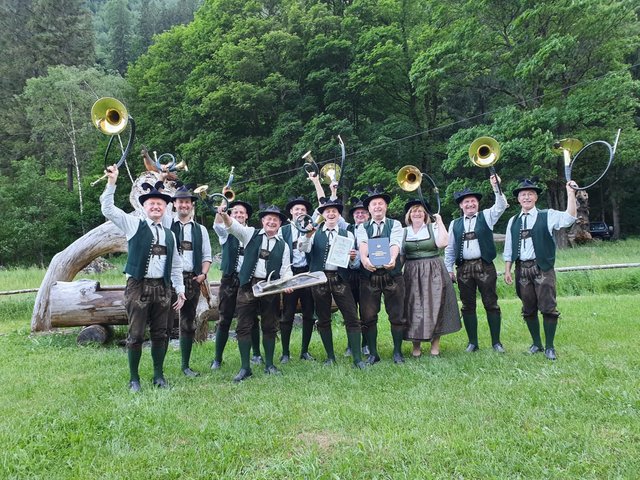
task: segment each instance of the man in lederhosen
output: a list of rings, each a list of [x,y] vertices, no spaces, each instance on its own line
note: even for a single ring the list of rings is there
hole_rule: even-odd
[[[218,236],[222,251],[222,259],[220,267],[222,274],[219,290],[219,320],[216,331],[215,344],[215,356],[211,366],[214,371],[221,368],[223,353],[228,340],[230,327],[236,310],[236,299],[239,286],[238,275],[242,266],[244,257],[244,246],[235,236],[229,235],[220,214],[216,214],[213,226],[214,230]],[[253,210],[251,205],[245,202],[237,200],[228,204],[229,215],[245,227],[252,214]],[[254,354],[251,360],[252,364],[260,364],[262,360],[260,352],[260,327],[256,316],[252,330],[252,345]]]
[[[179,339],[181,355],[181,369],[186,377],[195,377],[200,374],[190,368],[190,358],[196,330],[196,311],[200,296],[200,285],[206,280],[212,260],[210,240],[207,229],[194,220],[195,202],[199,199],[186,186],[180,185],[173,197],[173,206],[177,213],[177,219],[173,220],[169,216],[165,216],[165,220],[177,239],[177,247],[183,263],[183,278],[186,300],[180,311],[171,315],[169,320],[168,333],[172,331],[173,327],[179,324]],[[175,291],[171,300],[175,301],[176,297]]]
[[[395,363],[404,363],[401,349],[405,327],[405,322],[403,312],[405,290],[401,262],[399,255],[403,239],[403,229],[400,222],[386,217],[390,196],[377,188],[370,191],[362,204],[367,208],[371,216],[370,220],[360,225],[356,231],[356,237],[359,247],[361,265],[360,296],[360,311],[363,330],[367,338],[370,354],[367,361],[371,364],[381,361],[377,349],[377,323],[383,295],[386,312],[390,322],[393,341],[393,359]],[[379,237],[389,238],[390,254],[390,261],[382,267],[376,268],[369,259],[369,241]]]
[[[359,368],[364,368],[365,364],[361,358],[361,326],[356,306],[348,281],[348,272],[346,268],[327,263],[327,259],[330,249],[338,236],[347,238],[351,241],[352,248],[349,254],[349,265],[357,261],[353,234],[345,229],[338,227],[338,221],[344,207],[339,199],[326,201],[317,208],[325,220],[316,230],[311,230],[298,240],[298,248],[305,253],[309,253],[310,267],[311,272],[323,271],[328,279],[326,283],[311,287],[318,318],[317,328],[327,355],[326,364],[330,365],[335,363],[331,318],[332,296],[342,314],[347,332],[348,344],[352,348],[354,365]]]
[[[280,360],[283,364],[290,361],[290,341],[295,313],[299,301],[302,309],[302,338],[300,359],[307,360],[315,360],[308,352],[315,322],[313,297],[310,288],[300,288],[289,294],[283,294],[283,311],[280,323],[280,330],[282,345],[282,355]],[[281,226],[280,235],[289,247],[291,268],[294,275],[309,271],[307,255],[301,252],[297,247],[298,238],[302,235],[291,223]],[[295,222],[300,216],[305,215],[312,211],[312,205],[304,197],[300,196],[289,201],[285,207],[291,218],[291,222]]]
[[[229,233],[239,239],[244,246],[244,259],[239,274],[239,288],[237,296],[236,310],[238,318],[236,330],[241,360],[241,369],[234,378],[234,382],[239,382],[249,378],[252,374],[250,365],[251,333],[256,315],[260,316],[263,338],[265,374],[279,374],[280,372],[273,364],[273,360],[278,324],[277,311],[280,295],[276,294],[254,297],[252,286],[261,281],[269,278],[273,280],[291,278],[289,246],[278,235],[281,224],[288,218],[275,206],[269,206],[257,213],[263,227],[259,230],[253,227],[244,226],[224,212],[219,212]],[[291,293],[290,288],[284,292]]]
[[[476,310],[476,294],[479,290],[486,313],[491,337],[492,346],[495,351],[501,353],[505,352],[500,340],[501,322],[501,312],[496,291],[497,273],[493,261],[497,255],[493,235],[493,228],[508,206],[505,195],[498,189],[499,176],[491,175],[490,180],[496,199],[492,207],[479,211],[479,205],[482,195],[467,188],[454,194],[454,199],[462,211],[462,216],[452,221],[449,227],[449,241],[445,251],[445,265],[452,280],[457,282],[462,306],[461,311],[468,338],[467,353],[479,350],[477,327],[478,321]],[[457,277],[454,273],[454,262],[457,267]]]
[[[577,206],[575,189],[577,185],[573,180],[566,183],[567,199],[567,211],[560,211],[552,209],[538,210],[535,205],[542,188],[525,178],[513,192],[521,207],[521,212],[510,219],[507,226],[504,251],[505,269],[505,283],[512,284],[511,266],[515,262],[516,291],[522,302],[522,314],[532,338],[532,344],[528,352],[534,354],[543,351],[537,312],[542,312],[545,337],[544,355],[550,360],[556,360],[554,340],[559,314],[556,299],[556,277],[554,267],[556,246],[552,230],[569,227],[576,221]]]
[[[125,272],[127,276],[127,285],[125,291],[125,306],[129,324],[127,341],[130,376],[129,389],[133,392],[140,391],[139,365],[142,353],[142,347],[146,325],[149,324],[151,343],[151,353],[153,364],[153,385],[165,389],[169,386],[164,377],[163,366],[167,345],[167,328],[171,307],[171,284],[175,289],[178,297],[172,308],[179,310],[183,305],[185,300],[181,258],[177,252],[175,237],[170,230],[162,226],[162,220],[171,197],[161,192],[162,183],[158,182],[155,187],[148,184],[142,185],[150,191],[138,197],[146,216],[144,220],[134,215],[126,213],[114,205],[114,196],[118,174],[118,167],[114,164],[105,171],[108,179],[106,188],[100,198],[103,215],[114,223],[125,235],[128,241],[128,256]]]

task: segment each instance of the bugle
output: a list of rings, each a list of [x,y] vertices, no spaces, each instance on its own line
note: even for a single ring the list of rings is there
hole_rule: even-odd
[[[121,102],[114,98],[108,97],[104,97],[97,100],[93,105],[91,109],[91,119],[94,126],[103,133],[111,136],[104,157],[105,170],[108,170],[108,157],[114,138],[118,137],[121,146],[122,154],[119,160],[116,164],[118,168],[125,162],[132,146],[135,136],[135,123],[132,117],[128,113],[126,108]],[[120,137],[120,133],[126,129],[127,125],[130,125],[130,132],[128,141],[126,147],[123,147]],[[101,177],[89,185],[94,186],[102,180],[108,177],[106,174]]]
[[[495,170],[494,165],[500,157],[500,147],[498,142],[491,137],[479,137],[472,142],[469,148],[469,158],[474,165],[483,168],[489,168],[490,174],[496,176],[496,185],[500,194],[502,194],[500,183],[497,179],[497,175]]]
[[[439,191],[433,179],[427,174],[421,171],[416,167],[412,165],[406,165],[399,169],[397,176],[397,182],[401,189],[405,191],[413,191],[418,190],[418,194],[419,198],[422,202],[430,215],[434,213],[440,214],[441,203]],[[437,212],[431,212],[428,202],[425,201],[422,191],[421,186],[423,178],[426,178],[432,186],[432,190],[436,198],[437,204]]]

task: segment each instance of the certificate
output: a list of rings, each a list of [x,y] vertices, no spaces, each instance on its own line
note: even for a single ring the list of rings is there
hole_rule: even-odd
[[[378,268],[390,263],[390,249],[389,238],[385,237],[380,237],[378,238],[372,238],[368,239],[368,253],[370,262]]]
[[[354,242],[352,238],[337,235],[334,240],[334,241],[329,250],[326,263],[347,269],[349,263],[351,250],[354,248]]]

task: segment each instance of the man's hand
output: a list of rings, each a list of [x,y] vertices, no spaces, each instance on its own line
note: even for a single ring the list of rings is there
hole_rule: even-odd
[[[507,285],[511,285],[513,282],[512,275],[510,270],[505,270],[504,276],[504,280]]]
[[[203,273],[200,274],[192,278],[194,279],[193,280],[197,282],[198,284],[202,284],[202,282],[208,277]]]
[[[575,195],[576,189],[579,188],[577,183],[575,181],[571,180],[572,181],[567,182],[566,187],[567,193],[570,194]]]
[[[376,267],[372,264],[368,258],[369,257],[362,257],[361,260],[362,266],[367,270],[371,272],[375,272],[376,271]]]
[[[383,265],[384,268],[388,270],[392,270],[396,265],[396,259],[391,259],[391,261],[387,264]]]
[[[356,257],[357,253],[355,249],[351,249],[349,255],[351,261],[354,261]]]
[[[456,277],[454,272],[449,272],[449,275],[453,283],[456,283]]]
[[[501,184],[501,178],[496,174],[490,176],[490,182],[494,191],[497,190],[497,186],[500,182]]]
[[[116,184],[119,172],[116,164],[109,166],[104,172],[106,176],[107,174],[107,180],[108,184],[112,185]]]
[[[179,311],[182,307],[184,304],[186,300],[184,293],[181,293],[177,295],[177,299],[175,303],[172,306],[175,311]]]
[[[289,294],[293,293],[293,288],[287,288],[283,290],[284,293]]]

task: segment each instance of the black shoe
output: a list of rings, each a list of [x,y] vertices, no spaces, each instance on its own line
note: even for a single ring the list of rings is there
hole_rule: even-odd
[[[221,367],[221,361],[215,360],[211,363],[211,367],[209,367],[213,370],[219,370]]]
[[[465,352],[475,352],[479,350],[479,347],[476,345],[472,343],[468,343],[467,348],[466,346]]]
[[[251,359],[251,363],[255,365],[259,365],[262,364],[262,357],[259,355],[254,355]]]
[[[506,353],[506,351],[500,342],[494,344],[492,348],[497,352],[500,353]]]
[[[403,355],[400,353],[394,353],[393,356],[393,360],[395,364],[400,364],[405,362]]]
[[[368,363],[363,361],[360,361],[354,364],[355,369],[356,368],[361,369],[365,369],[367,368],[369,364]]]
[[[168,389],[169,385],[164,377],[160,376],[162,377],[154,378],[153,381],[153,385],[158,388],[163,389]]]
[[[533,355],[534,354],[538,353],[543,352],[543,350],[541,346],[538,346],[534,344],[532,345],[531,345],[528,351],[528,353]]]
[[[274,366],[275,365],[270,365],[264,369],[264,373],[268,375],[281,375],[281,371]]]
[[[371,365],[380,362],[380,357],[377,355],[369,355],[367,359],[367,362]]]
[[[366,345],[362,347],[362,354],[365,356],[369,356],[370,354],[370,350],[368,346]]]
[[[133,380],[129,382],[129,391],[133,393],[136,393],[141,391],[141,386],[139,380]]]
[[[197,377],[200,375],[199,372],[194,371],[190,368],[188,367],[182,370],[184,375],[188,377],[193,378]]]
[[[237,375],[233,378],[233,383],[238,383],[247,379],[252,376],[252,372],[251,369],[247,369],[241,368]]]
[[[303,360],[311,361],[315,361],[315,358],[308,353],[309,352],[305,352],[300,355],[300,359]]]
[[[555,349],[553,348],[546,348],[544,352],[546,358],[549,360],[555,361],[557,359]]]
[[[349,357],[352,356],[351,348],[347,347],[344,354],[345,357]]]
[[[323,365],[326,366],[332,366],[336,364],[336,360],[333,358],[329,358],[323,362]]]
[[[282,355],[279,360],[281,364],[287,364],[290,360],[290,356],[288,355]]]

